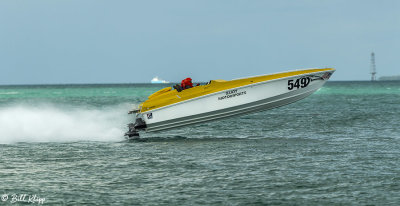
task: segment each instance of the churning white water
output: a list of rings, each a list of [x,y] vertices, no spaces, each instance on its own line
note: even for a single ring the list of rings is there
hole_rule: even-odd
[[[126,125],[129,121],[129,117],[126,113],[128,105],[119,105],[111,107],[91,109],[85,108],[64,107],[55,105],[44,104],[39,106],[23,105],[12,106],[0,108],[0,144],[14,143],[19,142],[59,142],[82,141],[116,141],[123,140],[123,136],[126,129]]]

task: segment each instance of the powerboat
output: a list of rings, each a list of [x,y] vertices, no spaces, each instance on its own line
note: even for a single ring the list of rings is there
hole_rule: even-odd
[[[335,71],[333,68],[313,68],[309,69],[296,70],[272,74],[236,79],[228,81],[224,80],[212,80],[208,83],[204,85],[200,85],[189,88],[183,88],[178,85],[162,89],[150,95],[146,101],[140,104],[138,108],[129,112],[131,114],[135,114],[135,122],[128,124],[129,130],[125,135],[130,138],[139,137],[139,131],[153,132],[165,130],[234,116],[271,109],[289,104],[305,98],[321,88]]]

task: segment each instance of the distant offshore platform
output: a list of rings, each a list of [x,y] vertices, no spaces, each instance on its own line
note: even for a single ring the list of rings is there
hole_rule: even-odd
[[[371,81],[376,81],[376,70],[375,59],[375,55],[373,51],[371,54],[371,69],[370,67],[371,75]]]

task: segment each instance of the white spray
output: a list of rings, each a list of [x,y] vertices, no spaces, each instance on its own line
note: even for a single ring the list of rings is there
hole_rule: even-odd
[[[123,140],[123,136],[126,129],[126,125],[129,121],[129,116],[125,113],[129,109],[129,105],[121,105],[100,109],[74,108],[67,108],[59,106],[51,105],[30,106],[24,105],[13,106],[0,108],[0,144],[4,144],[20,142],[59,142],[82,141],[118,141]]]

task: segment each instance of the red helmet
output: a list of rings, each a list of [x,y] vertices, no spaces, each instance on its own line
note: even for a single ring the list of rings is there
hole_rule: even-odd
[[[183,89],[184,89],[193,87],[192,80],[189,76],[188,78],[187,78],[183,80],[182,79],[181,86]]]

